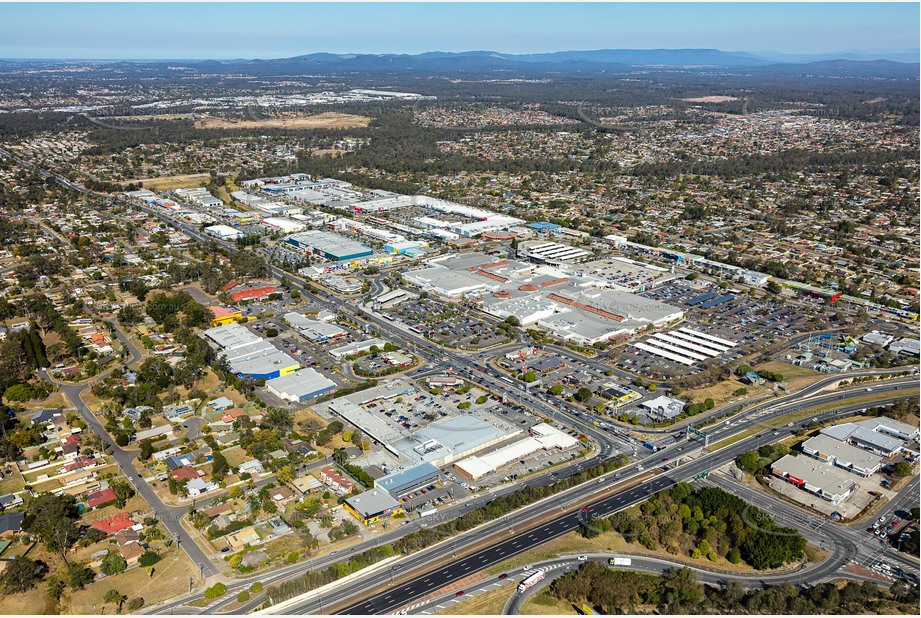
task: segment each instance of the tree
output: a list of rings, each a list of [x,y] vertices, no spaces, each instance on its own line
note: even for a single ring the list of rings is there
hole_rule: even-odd
[[[40,538],[49,551],[64,554],[76,541],[80,536],[80,530],[77,524],[79,516],[74,497],[66,494],[56,495],[49,493],[43,493],[29,501],[26,511],[26,515],[23,521],[23,529],[34,534]]]
[[[276,474],[277,480],[281,483],[286,483],[291,481],[294,477],[294,472],[291,466],[283,466]]]
[[[95,580],[96,573],[92,570],[76,563],[67,564],[67,573],[68,585],[75,590],[80,590],[91,583]]]
[[[589,400],[593,395],[592,391],[586,387],[580,387],[575,395],[576,399],[581,402],[585,402]]]
[[[510,315],[503,321],[507,324],[513,327],[520,327],[521,325],[520,319],[513,315]]]
[[[223,480],[225,476],[230,470],[229,464],[225,456],[218,450],[212,450],[212,476],[215,480],[219,481]]]
[[[648,391],[651,392],[656,392],[657,390],[657,385],[654,383],[650,383],[647,388]]]
[[[110,551],[105,557],[102,562],[101,567],[102,572],[107,575],[114,575],[125,571],[127,567],[127,562],[120,554]]]
[[[157,552],[148,550],[140,556],[139,561],[139,565],[143,567],[148,567],[153,565],[160,561],[160,557]]]
[[[110,482],[109,485],[116,495],[116,505],[118,508],[122,508],[126,505],[127,501],[135,495],[135,491],[131,485],[128,482],[121,479],[115,479]]]
[[[117,613],[120,613],[122,608],[122,604],[127,600],[127,596],[118,591],[114,589],[109,589],[104,596],[104,603],[113,603],[117,604]]]
[[[33,587],[43,576],[46,569],[43,563],[30,559],[20,554],[6,563],[6,567],[0,575],[0,587],[8,594],[25,592]]]
[[[904,461],[901,461],[893,465],[892,471],[895,476],[899,478],[904,478],[910,476],[912,472],[912,469],[910,465]]]
[[[227,497],[232,500],[240,498],[243,494],[243,489],[238,485],[233,485],[228,492]]]

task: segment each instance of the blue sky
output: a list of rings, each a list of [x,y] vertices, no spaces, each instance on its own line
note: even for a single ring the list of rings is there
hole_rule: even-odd
[[[493,50],[514,53],[613,48],[716,48],[729,51],[769,50],[792,53],[810,53],[860,49],[902,49],[919,47],[919,3],[861,3],[611,3],[455,3],[331,3],[327,4],[249,3],[101,3],[0,3],[0,58],[164,59],[197,58],[278,58],[323,51],[338,53],[417,53],[427,51]]]

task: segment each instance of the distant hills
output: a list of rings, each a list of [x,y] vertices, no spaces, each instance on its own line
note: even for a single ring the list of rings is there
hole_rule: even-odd
[[[918,49],[879,53],[854,51],[842,52],[838,58],[833,54],[783,54],[776,52],[729,52],[716,49],[604,49],[605,50],[563,51],[533,54],[507,54],[491,51],[443,52],[435,51],[417,54],[353,54],[313,53],[289,58],[221,60],[174,60],[167,62],[172,69],[180,67],[199,72],[214,74],[245,73],[259,75],[290,75],[315,73],[409,73],[414,72],[443,73],[506,72],[524,74],[574,72],[596,73],[600,72],[613,73],[634,71],[639,69],[660,70],[703,70],[718,69],[741,70],[752,73],[857,77],[917,78],[919,74]],[[166,65],[167,61],[132,62],[122,61],[113,64],[150,68]],[[891,58],[897,58],[914,62],[899,62]],[[13,60],[9,65],[24,62]]]

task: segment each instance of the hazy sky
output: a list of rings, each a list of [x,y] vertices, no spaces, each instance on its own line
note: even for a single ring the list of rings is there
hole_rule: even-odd
[[[610,3],[401,3],[339,3],[332,4],[244,3],[46,3],[0,3],[0,58],[152,59],[157,58],[279,58],[316,52],[399,53],[482,50],[516,53],[613,48],[716,48],[729,51],[826,52],[853,49],[867,50],[915,48],[919,46],[919,3]]]

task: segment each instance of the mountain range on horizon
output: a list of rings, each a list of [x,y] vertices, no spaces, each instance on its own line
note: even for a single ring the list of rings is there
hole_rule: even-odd
[[[847,76],[918,77],[919,50],[860,51],[850,50],[839,53],[793,54],[774,52],[732,52],[715,49],[622,49],[576,50],[528,54],[507,54],[486,50],[459,52],[430,51],[418,54],[360,54],[317,52],[287,58],[216,60],[111,60],[107,61],[75,60],[24,60],[6,59],[6,65],[30,62],[98,62],[103,64],[146,65],[169,64],[212,73],[244,72],[258,74],[295,74],[318,70],[334,72],[403,72],[416,71],[449,72],[498,71],[541,72],[578,71],[585,72],[622,72],[644,67],[663,69],[707,69],[716,68],[741,69],[769,73],[813,74]]]

